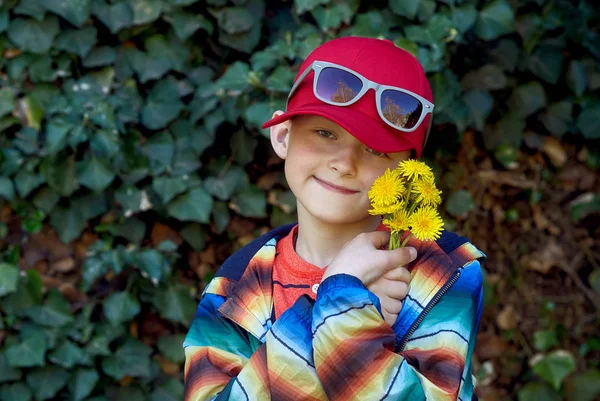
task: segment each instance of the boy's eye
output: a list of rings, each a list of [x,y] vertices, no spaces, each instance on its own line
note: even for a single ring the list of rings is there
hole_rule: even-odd
[[[386,158],[388,157],[386,153],[376,151],[370,148],[367,148],[366,150],[371,153],[377,156],[386,157]]]
[[[318,130],[318,135],[325,138],[333,138],[335,137],[334,134],[329,131],[325,130]]]

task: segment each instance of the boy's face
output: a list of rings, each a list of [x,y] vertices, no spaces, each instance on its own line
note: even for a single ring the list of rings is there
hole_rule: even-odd
[[[287,121],[271,128],[271,139],[275,152],[285,160],[285,171],[287,182],[298,201],[299,213],[305,211],[317,219],[330,224],[350,224],[379,218],[368,214],[370,207],[368,192],[375,179],[384,173],[387,168],[394,169],[400,161],[410,158],[410,151],[385,154],[373,151],[336,123],[319,116],[297,116],[293,121]]]

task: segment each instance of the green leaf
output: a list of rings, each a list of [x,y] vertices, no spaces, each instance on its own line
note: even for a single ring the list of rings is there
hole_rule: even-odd
[[[83,28],[76,30],[65,30],[60,33],[56,39],[54,47],[64,51],[76,54],[80,57],[85,58],[97,41],[97,31],[95,27],[88,25]]]
[[[4,400],[17,401],[30,401],[32,396],[31,390],[23,383],[15,383],[11,384],[8,384],[0,387],[0,399]]]
[[[475,127],[478,131],[483,131],[485,126],[486,121],[493,108],[494,100],[489,92],[471,91],[464,94],[463,99],[469,110]]]
[[[178,401],[184,398],[184,385],[180,381],[170,378],[165,382],[163,383],[153,391],[151,401]]]
[[[249,125],[253,126],[260,131],[263,135],[267,136],[269,131],[261,128],[261,125],[270,119],[273,113],[270,103],[266,102],[256,102],[247,107],[244,113],[244,118]]]
[[[46,339],[43,331],[31,333],[33,335],[28,336],[21,342],[15,345],[10,346],[6,348],[5,353],[8,364],[13,367],[22,367],[43,366],[45,363],[44,358],[46,351]]]
[[[555,346],[559,345],[558,338],[555,330],[536,330],[533,335],[534,345],[537,350],[543,352]]]
[[[396,14],[410,19],[414,19],[420,6],[421,0],[388,0],[389,8]]]
[[[557,84],[558,80],[562,73],[562,69],[563,55],[561,49],[551,46],[540,46],[528,60],[529,68],[536,76],[553,85]]]
[[[526,117],[537,112],[545,107],[547,103],[546,96],[544,89],[540,83],[536,81],[534,81],[520,86],[516,88],[510,98],[509,102],[512,112],[522,117]]]
[[[133,25],[139,25],[149,23],[154,21],[158,19],[162,13],[163,7],[161,0],[131,0],[130,3],[133,10]]]
[[[178,197],[168,206],[168,211],[169,215],[183,221],[195,221],[201,223],[209,223],[210,219],[210,215],[213,205],[213,198],[202,188],[193,188],[185,194]]]
[[[43,20],[47,10],[43,5],[43,2],[40,0],[22,0],[14,9],[15,14],[26,15],[33,17],[39,21]]]
[[[265,84],[266,88],[272,91],[277,92],[287,93],[291,89],[295,75],[290,69],[284,66],[278,66],[268,78]]]
[[[346,1],[342,2],[336,1],[335,4],[331,4],[325,7],[323,6],[319,6],[313,9],[311,13],[320,29],[325,32],[326,31],[338,28],[342,23],[349,24],[351,20],[354,16],[358,8],[358,1]]]
[[[474,201],[472,195],[468,192],[464,190],[459,190],[451,193],[447,200],[446,205],[446,209],[449,214],[455,217],[464,216],[470,212],[474,207]]]
[[[26,272],[25,278],[20,278],[17,291],[6,296],[2,301],[2,307],[5,312],[9,314],[17,314],[21,315],[24,309],[31,307],[33,305],[41,303],[42,297],[42,282],[38,271],[31,269]]]
[[[183,342],[185,338],[185,334],[177,334],[171,335],[161,336],[158,341],[157,345],[160,352],[162,354],[168,359],[173,362],[179,364],[183,362],[185,358],[185,355],[183,349]]]
[[[210,20],[200,14],[195,14],[184,12],[176,12],[167,17],[167,21],[171,23],[173,29],[177,37],[181,40],[186,40],[191,36],[199,29],[204,29],[210,36],[213,31],[213,26]]]
[[[220,201],[216,201],[212,213],[213,217],[214,225],[215,226],[214,231],[219,234],[223,233],[226,228],[230,222],[231,218],[229,210],[227,203]]]
[[[93,390],[99,380],[100,376],[95,369],[78,369],[71,379],[68,384],[68,388],[70,392],[72,397],[72,401],[80,401],[86,398]]]
[[[207,177],[204,182],[204,187],[210,194],[219,199],[225,201],[230,199],[231,195],[241,189],[245,188],[248,184],[248,177],[244,170],[239,166],[232,166],[228,169],[215,177]]]
[[[574,356],[570,352],[563,350],[556,350],[544,356],[540,355],[532,359],[530,363],[534,372],[547,382],[551,384],[556,390],[560,389],[565,378],[576,369]]]
[[[175,119],[184,107],[180,99],[177,83],[172,77],[160,81],[153,87],[142,110],[142,114],[141,118],[142,122],[147,128],[155,130],[163,128],[169,123]]]
[[[104,190],[115,178],[115,174],[109,166],[109,163],[99,158],[93,156],[89,159],[82,161],[78,167],[79,169],[79,182],[93,191],[100,192]]]
[[[102,369],[104,373],[116,380],[120,380],[126,376],[147,378],[151,376],[150,368],[151,364],[150,356],[152,352],[151,348],[132,337],[128,337],[124,344],[117,349],[113,354],[107,357],[102,360]]]
[[[0,263],[0,297],[16,291],[19,278],[19,270],[16,266],[6,263]]]
[[[46,301],[43,305],[35,305],[29,308],[25,311],[26,315],[36,323],[46,327],[61,327],[73,321],[73,316],[69,303],[59,291],[55,289],[51,289],[48,294]]]
[[[53,155],[63,149],[67,144],[68,135],[74,125],[61,118],[56,118],[51,120],[46,126],[46,139],[44,148],[48,155]]]
[[[177,283],[173,283],[164,288],[159,289],[152,299],[153,304],[163,318],[171,321],[180,323],[188,328],[196,310],[196,303],[190,293],[190,288],[184,285]]]
[[[14,178],[14,182],[18,193],[21,198],[25,198],[35,189],[45,182],[44,177],[38,174],[31,173],[21,170]]]
[[[95,0],[92,5],[92,11],[104,25],[106,25],[113,34],[117,33],[122,29],[131,26],[133,23],[134,13],[132,7],[129,3],[119,3],[112,5],[108,5],[97,0]]]
[[[19,49],[37,54],[43,54],[48,52],[52,45],[55,37],[59,31],[59,23],[57,18],[53,16],[48,16],[42,22],[34,20],[18,18],[10,22],[8,30],[8,37]]]
[[[250,70],[248,64],[240,61],[237,61],[230,65],[224,74],[215,83],[215,89],[221,89],[238,94],[249,88],[249,76]]]
[[[545,383],[527,383],[518,393],[518,401],[561,401],[562,397],[551,387]]]
[[[260,190],[254,185],[250,185],[246,190],[235,195],[232,199],[229,205],[232,209],[242,216],[247,217],[260,218],[267,217],[266,208],[266,196],[264,192]]]
[[[505,34],[511,33],[514,29],[514,25],[515,17],[514,12],[509,2],[505,0],[495,0],[487,4],[486,4],[479,14],[475,27],[475,34],[480,38],[484,40],[493,40]]]
[[[402,37],[399,37],[394,40],[394,44],[399,47],[407,51],[416,57],[418,53],[418,45],[414,42],[406,38]]]
[[[51,399],[66,385],[69,378],[69,373],[63,369],[55,366],[47,366],[42,368],[38,368],[29,373],[27,377],[27,382],[29,386],[33,391],[36,400],[44,400]]]
[[[188,48],[181,42],[173,38],[167,39],[162,35],[154,35],[144,41],[144,45],[147,51],[148,56],[153,60],[164,58],[170,66],[170,68],[180,71],[184,71],[185,63],[189,56]]]
[[[53,352],[49,354],[49,360],[53,363],[67,369],[71,369],[74,366],[82,361],[85,356],[84,351],[75,344],[67,339],[66,338]]]
[[[21,379],[21,370],[10,366],[4,352],[0,352],[0,383],[14,381]]]
[[[69,196],[80,186],[77,178],[75,160],[75,156],[72,155],[68,157],[52,157],[43,159],[40,169],[41,174],[45,177],[49,187],[53,189],[57,193],[63,196]]]
[[[0,118],[8,114],[12,113],[15,106],[15,101],[13,92],[11,88],[6,87],[0,89]]]
[[[316,6],[320,5],[329,4],[331,0],[294,0],[294,4],[296,11],[297,14],[301,14],[307,11],[309,11],[315,8]]]
[[[572,112],[573,114],[573,103],[566,101],[560,101],[560,102],[551,104],[547,109],[540,117],[540,119],[548,131],[554,136],[561,137],[568,132],[573,122]]]
[[[187,190],[189,186],[187,182],[184,177],[168,177],[162,176],[153,179],[152,186],[153,190],[161,197],[163,203],[167,203],[177,195]]]
[[[3,198],[10,201],[14,199],[15,193],[15,191],[13,183],[10,178],[4,176],[0,176],[0,198]]]
[[[101,46],[92,49],[88,54],[86,58],[82,62],[83,66],[89,68],[110,65],[114,64],[117,58],[117,53],[115,49],[111,47],[107,46]]]
[[[582,373],[577,373],[570,377],[565,384],[566,395],[567,401],[594,401],[600,393],[600,371],[596,369],[591,369]]]
[[[590,139],[596,139],[600,138],[600,102],[595,104],[587,107],[582,110],[577,119],[577,127],[581,132],[585,138]]]
[[[141,271],[143,277],[150,279],[153,284],[158,284],[170,270],[168,261],[166,259],[161,253],[154,249],[147,249],[139,252],[136,256],[136,263]]]
[[[141,309],[139,301],[128,292],[117,292],[110,295],[104,302],[103,307],[106,318],[114,325],[116,325],[131,320],[140,313]]]
[[[567,73],[567,84],[569,88],[573,91],[575,95],[579,97],[583,94],[587,86],[587,82],[584,64],[577,60],[572,60],[569,66]]]
[[[79,27],[85,23],[90,16],[91,10],[91,0],[43,0],[45,7],[50,11],[64,18],[75,26]]]
[[[8,26],[9,22],[9,15],[8,8],[6,7],[1,7],[0,10],[0,33],[1,33],[5,32]]]
[[[600,269],[596,269],[590,273],[588,280],[592,289],[598,294],[600,295]]]
[[[255,18],[247,8],[237,7],[230,7],[222,10],[219,15],[219,27],[229,34],[236,34],[249,31],[255,23]]]
[[[205,228],[201,224],[193,223],[189,223],[181,230],[181,234],[184,240],[190,244],[196,251],[201,251],[205,249],[207,241],[208,235]]]
[[[477,19],[478,11],[474,4],[466,4],[461,6],[453,8],[452,13],[453,11],[452,19],[455,23],[457,29],[462,33],[466,32],[473,27]]]

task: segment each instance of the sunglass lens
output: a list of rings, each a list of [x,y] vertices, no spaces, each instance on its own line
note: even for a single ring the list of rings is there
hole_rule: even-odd
[[[319,76],[317,84],[317,92],[319,96],[334,103],[346,103],[354,99],[358,94],[362,88],[362,81],[354,75],[346,71],[337,68],[327,67],[322,70]]]
[[[386,119],[394,125],[401,128],[412,129],[418,122],[423,110],[422,103],[416,98],[406,93],[391,89],[389,89],[382,92],[381,99],[381,105],[383,114]]]

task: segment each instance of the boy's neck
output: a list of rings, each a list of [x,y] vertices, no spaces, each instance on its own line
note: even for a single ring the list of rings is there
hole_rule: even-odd
[[[344,224],[330,224],[318,219],[311,215],[298,203],[298,233],[295,248],[297,254],[304,260],[318,267],[322,268],[328,266],[346,243],[361,233],[374,231],[380,226],[380,219],[377,215],[356,223]]]

